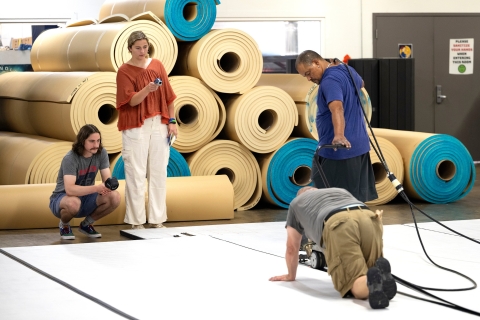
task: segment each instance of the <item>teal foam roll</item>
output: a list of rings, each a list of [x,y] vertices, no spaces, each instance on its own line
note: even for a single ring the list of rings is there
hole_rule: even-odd
[[[307,167],[311,169],[312,159],[318,143],[316,140],[307,138],[299,138],[288,141],[276,151],[269,164],[266,179],[267,189],[270,197],[277,205],[283,208],[288,208],[289,204],[296,196],[299,189],[307,185],[313,187],[313,182],[301,186],[294,183],[292,178],[298,168]]]
[[[216,6],[221,1],[207,0],[167,0],[164,7],[165,17],[165,22],[168,28],[178,40],[187,41],[195,41],[201,38],[210,31],[215,21],[217,13]],[[189,7],[193,8],[195,4],[196,12],[196,16],[191,20],[187,20],[184,15],[184,12],[187,12]]]
[[[426,201],[437,204],[441,204],[454,202],[466,196],[472,190],[476,176],[476,172],[474,163],[470,154],[464,145],[457,138],[444,134],[438,134],[430,137],[421,142],[416,148],[410,160],[410,178],[412,186],[419,196]],[[443,178],[437,173],[442,164],[453,164],[455,167],[454,174],[447,179]]]
[[[170,153],[169,162],[167,168],[167,177],[172,177],[191,176],[191,172],[185,159],[179,152],[172,147],[170,147]],[[120,180],[125,179],[124,162],[121,155],[113,169],[112,175]]]

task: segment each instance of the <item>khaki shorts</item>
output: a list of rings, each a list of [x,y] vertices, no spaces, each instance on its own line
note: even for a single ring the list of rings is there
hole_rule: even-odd
[[[331,275],[335,289],[344,297],[352,287],[355,280],[361,276],[366,275],[368,268],[372,267],[377,259],[382,256],[383,244],[383,227],[382,222],[372,211],[364,209],[351,210],[339,212],[330,217],[325,224],[323,235],[323,240],[326,247],[325,254],[326,261],[328,268],[328,274]]]

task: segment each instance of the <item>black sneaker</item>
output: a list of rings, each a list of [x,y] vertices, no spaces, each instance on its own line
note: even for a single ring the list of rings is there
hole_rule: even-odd
[[[389,300],[390,300],[395,296],[397,292],[397,288],[395,280],[391,274],[391,268],[389,263],[387,259],[381,257],[376,260],[375,265],[380,271],[382,276],[383,286],[383,290]]]
[[[62,225],[64,226],[60,228],[60,231],[61,239],[70,240],[74,240],[75,238],[75,237],[71,229],[71,226],[69,225]]]
[[[367,272],[367,284],[369,291],[369,303],[372,309],[380,309],[385,308],[389,306],[389,301],[386,295],[383,290],[383,286],[382,275],[380,269],[374,266],[370,268]]]
[[[80,232],[86,235],[91,238],[97,238],[101,237],[101,234],[96,231],[93,227],[92,225],[82,226],[84,225],[80,224],[79,229]]]

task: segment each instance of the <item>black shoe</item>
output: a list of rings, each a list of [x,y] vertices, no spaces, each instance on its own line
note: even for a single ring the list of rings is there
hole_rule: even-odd
[[[381,257],[376,260],[375,265],[380,271],[382,276],[383,286],[383,290],[389,300],[390,300],[395,296],[397,292],[397,288],[395,280],[391,274],[391,268],[389,263],[387,259]]]
[[[383,290],[383,284],[382,275],[380,269],[374,266],[370,268],[367,272],[367,284],[369,291],[369,303],[372,309],[380,309],[385,308],[389,306],[389,300]]]

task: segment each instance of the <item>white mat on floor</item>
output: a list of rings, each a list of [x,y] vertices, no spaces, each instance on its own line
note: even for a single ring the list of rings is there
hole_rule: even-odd
[[[450,228],[467,236],[474,239],[479,240],[480,238],[480,219],[476,219],[472,220],[456,220],[454,221],[440,222]],[[421,229],[439,232],[442,233],[446,233],[454,235],[455,234],[437,223],[433,222],[428,222],[426,223],[417,223],[418,227]],[[415,227],[414,223],[410,224],[405,224],[405,226]]]
[[[295,319],[301,317],[332,317],[338,319],[354,318],[365,319],[398,319],[427,317],[441,319],[461,318],[466,319],[474,317],[451,309],[398,295],[392,300],[389,308],[384,310],[371,310],[367,301],[340,298],[326,273],[300,265],[295,282],[269,282],[268,277],[286,273],[285,259],[273,255],[284,255],[286,234],[283,222],[195,227],[183,227],[182,231],[196,236],[172,237],[176,228],[136,230],[131,231],[164,234],[159,239],[32,247],[9,248],[5,250],[43,270],[138,319]],[[8,319],[51,319],[120,318],[106,310],[99,311],[98,306],[77,295],[76,302],[71,300],[72,292],[36,275],[24,276],[33,272],[0,254],[0,270],[9,270],[1,274],[0,299],[0,315],[9,314]],[[422,254],[413,228],[405,226],[385,226],[384,254],[391,261],[393,274],[415,283],[440,287],[455,287],[468,286],[467,282],[430,265]],[[421,232],[428,252],[437,263],[461,271],[480,283],[479,246],[457,237],[425,230]],[[480,310],[478,303],[480,296],[478,290],[459,293],[433,293],[468,308]],[[197,230],[207,227],[216,229],[212,235],[226,241],[218,240]],[[42,296],[37,302],[33,296],[31,287]],[[65,313],[58,314],[61,307],[65,307]],[[409,290],[400,286],[400,292]]]

